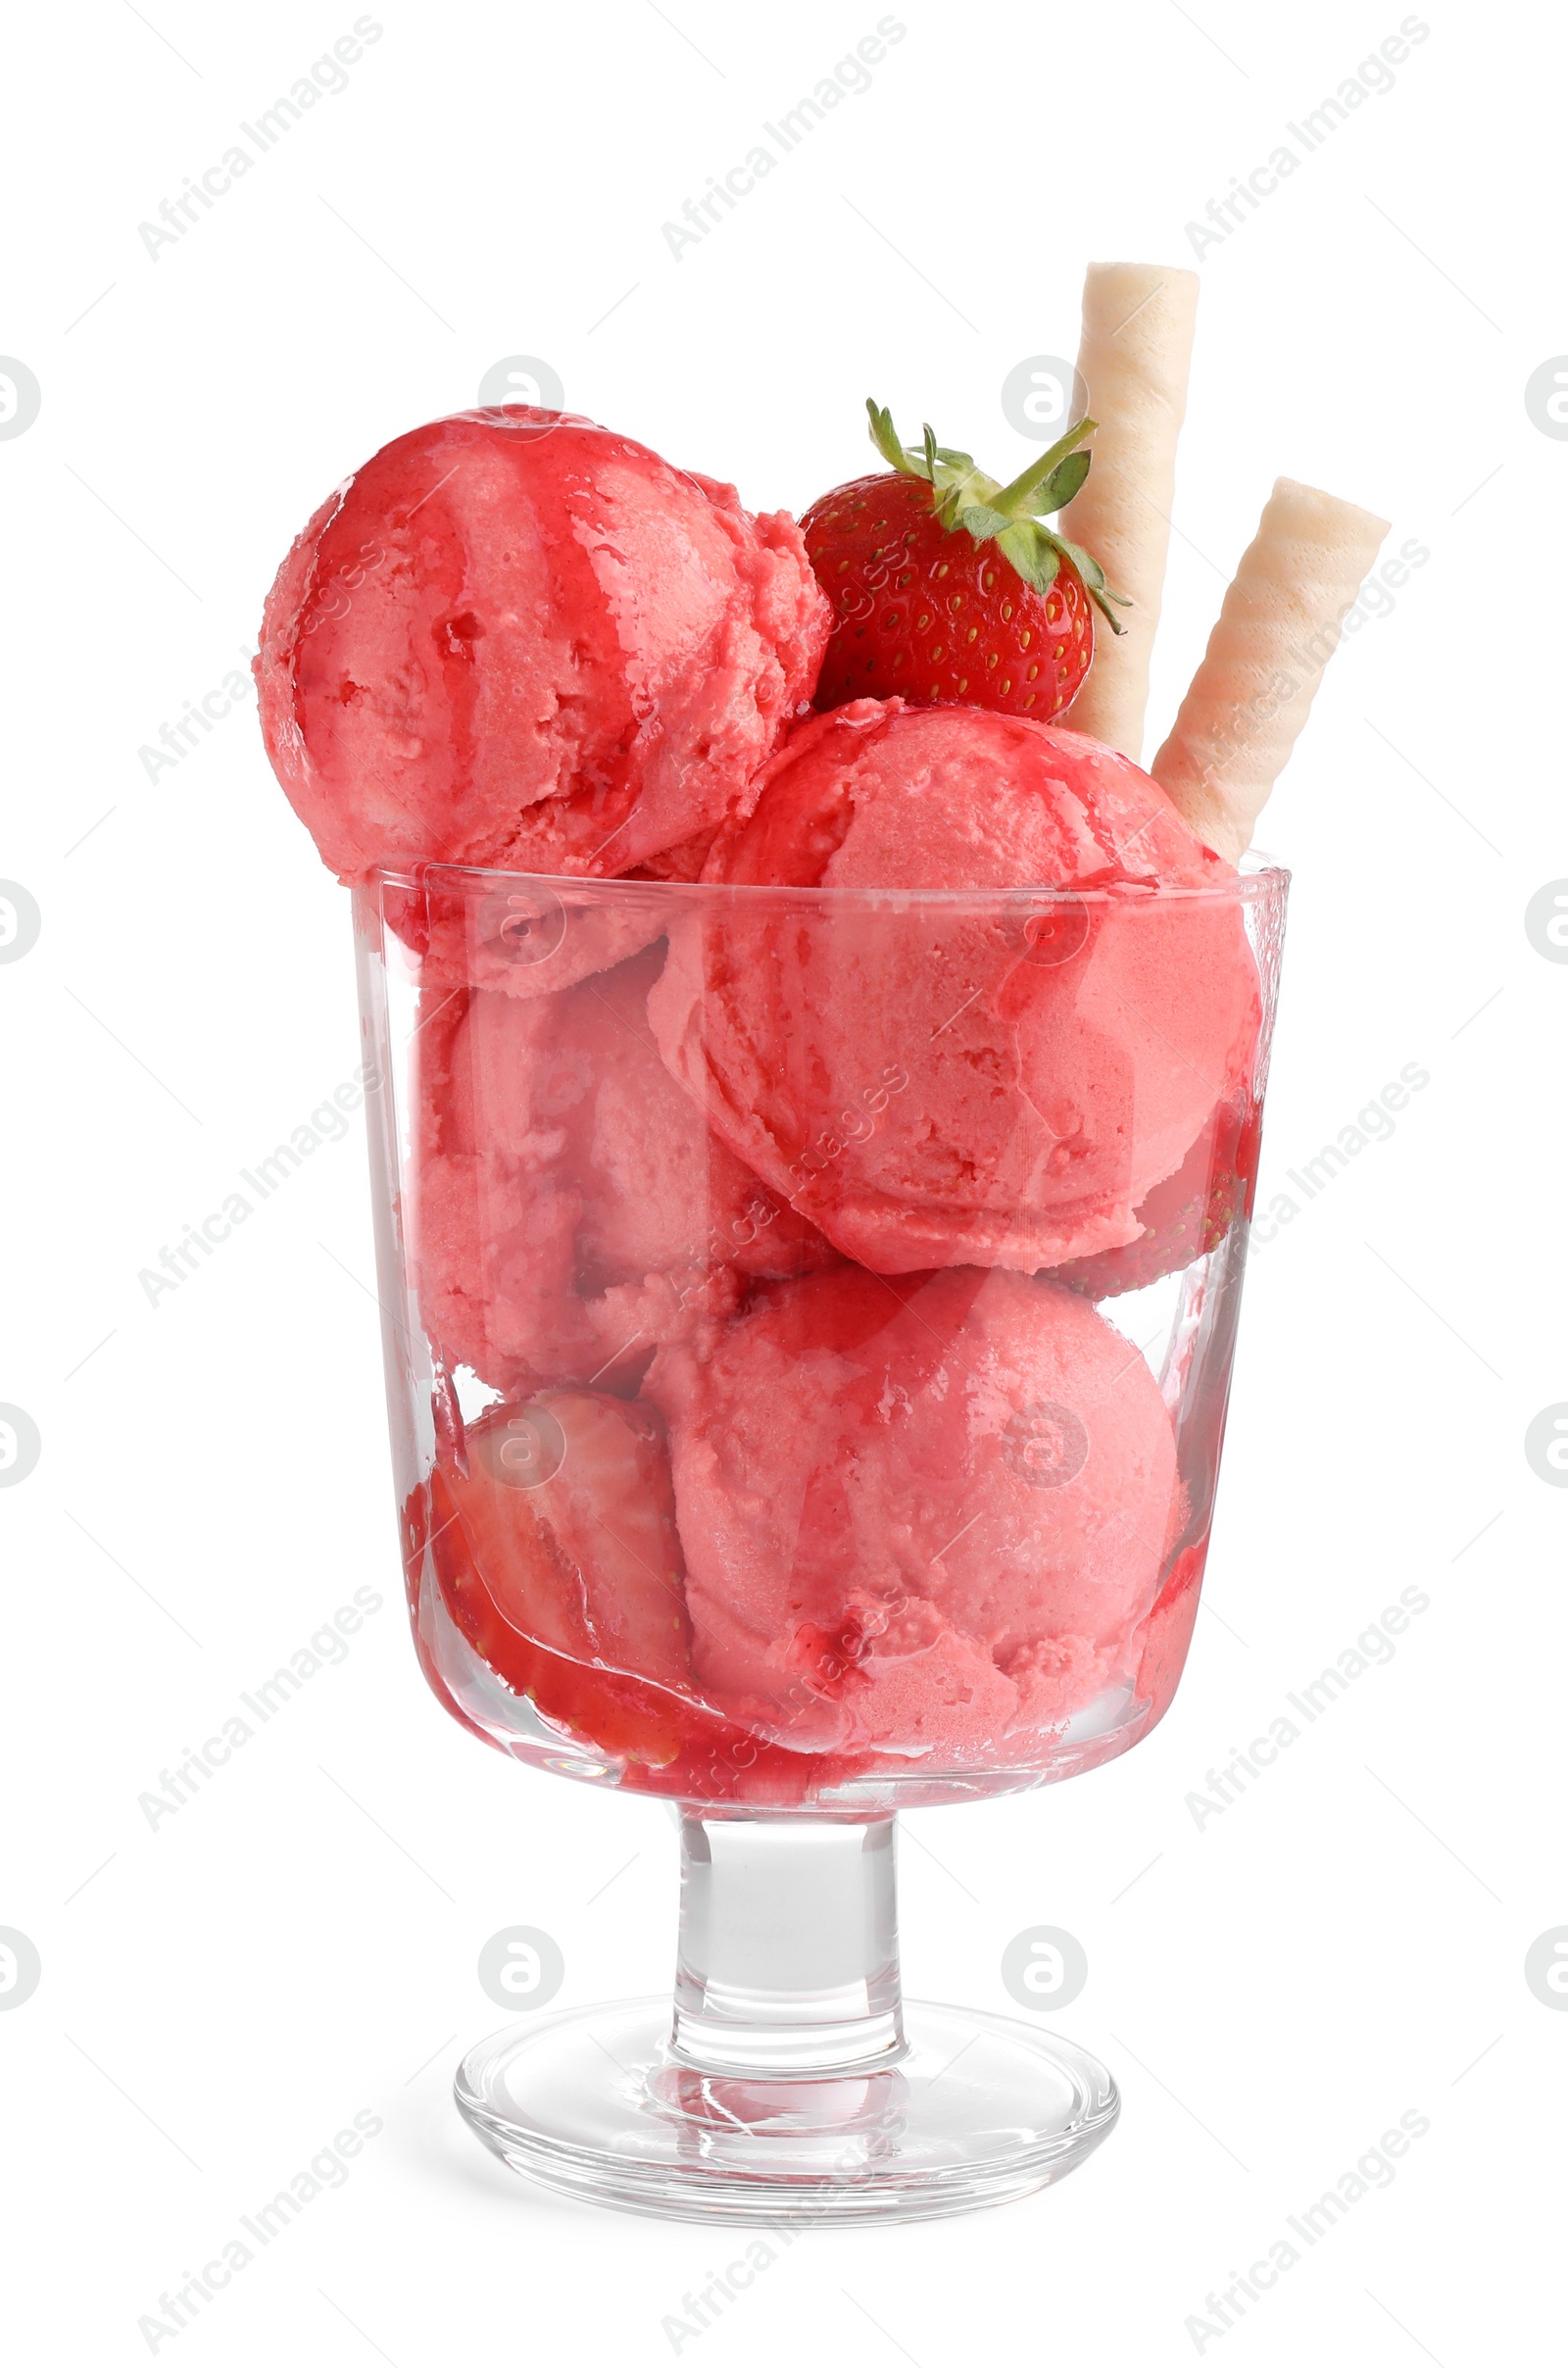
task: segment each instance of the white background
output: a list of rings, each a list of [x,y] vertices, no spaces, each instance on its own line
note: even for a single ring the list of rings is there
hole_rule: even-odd
[[[24,2361],[146,2359],[137,2321],[363,2109],[386,2125],[352,2168],[157,2356],[232,2363],[564,2359],[623,2368],[675,2355],[661,2321],[732,2251],[722,2234],[577,2209],[508,2176],[461,2129],[447,2095],[460,2047],[497,2023],[474,1959],[500,1925],[538,1924],[565,1952],[563,2004],[662,1988],[670,1970],[675,1852],[667,1812],[519,1772],[440,1715],[403,1634],[359,1123],[156,1308],[136,1278],[359,1060],[346,904],[270,779],[249,701],[153,782],[137,751],[239,664],[287,540],[334,481],[395,432],[469,402],[498,358],[548,358],[574,405],[776,507],[862,471],[867,392],[1009,474],[1028,455],[998,398],[1021,357],[1072,350],[1087,256],[1194,261],[1186,227],[1379,48],[1400,6],[1131,0],[1078,12],[900,0],[907,38],[699,247],[673,259],[660,229],[871,30],[878,5],[377,6],[384,37],[156,262],[136,228],[332,46],[355,14],[290,0],[264,10],[93,0],[14,21],[4,157],[12,249],[0,342],[42,385],[36,423],[1,446],[7,810],[0,867],[38,901],[40,941],[1,974],[10,1285],[0,1393],[40,1426],[38,1468],[4,1492],[1,1917],[42,1952],[36,1995],[0,2018],[8,2348]],[[1430,38],[1202,263],[1200,337],[1152,720],[1161,734],[1277,471],[1376,508],[1431,561],[1341,653],[1260,836],[1297,873],[1262,1183],[1264,1201],[1410,1061],[1432,1079],[1399,1119],[1256,1258],[1203,1618],[1175,1708],[1136,1753],[1055,1793],[908,1819],[902,1870],[912,1991],[1004,2010],[1000,1953],[1024,1925],[1062,1924],[1086,1946],[1091,1979],[1063,2023],[1115,2068],[1127,2109],[1110,2145],[1060,2190],[946,2227],[806,2236],[680,2357],[754,2363],[1066,2358],[1148,2368],[1196,2356],[1189,2319],[1410,2108],[1431,2133],[1204,2357],[1277,2363],[1535,2360],[1557,2341],[1567,2024],[1525,1986],[1526,1948],[1568,1916],[1561,1826],[1564,1494],[1526,1463],[1526,1424],[1568,1394],[1560,1223],[1564,967],[1531,948],[1524,906],[1568,867],[1558,699],[1568,449],[1526,417],[1526,379],[1568,345],[1560,225],[1561,23],[1510,4],[1425,9]],[[352,1646],[184,1808],[150,1831],[137,1796],[363,1586],[386,1599]],[[1199,1828],[1186,1798],[1409,1585],[1432,1599],[1407,1635],[1240,1801]]]

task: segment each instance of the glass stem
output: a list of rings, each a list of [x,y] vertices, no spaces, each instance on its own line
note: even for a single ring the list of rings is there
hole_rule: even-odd
[[[720,1818],[683,1808],[680,1922],[672,2045],[677,2059],[708,2073],[810,2080],[891,2068],[906,2052],[902,2027],[896,1900],[894,1817],[860,1821]]]

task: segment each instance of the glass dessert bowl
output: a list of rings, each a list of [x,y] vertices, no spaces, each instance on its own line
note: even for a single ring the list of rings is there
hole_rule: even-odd
[[[482,2139],[516,2169],[603,2203],[722,2221],[906,2219],[971,2209],[1042,2187],[1093,2150],[1118,2110],[1110,2075],[1069,2043],[989,2015],[901,2002],[894,1892],[895,1811],[993,1797],[1081,1773],[1132,1748],[1168,1707],[1191,1641],[1215,1497],[1284,922],[1286,874],[1257,859],[1208,885],[940,891],[569,880],[440,865],[381,874],[355,893],[391,1417],[411,1618],[422,1669],[444,1706],[480,1738],[532,1767],[678,1804],[683,1904],[674,1998],[588,2009],[507,2030],[466,2058],[457,2100]]]

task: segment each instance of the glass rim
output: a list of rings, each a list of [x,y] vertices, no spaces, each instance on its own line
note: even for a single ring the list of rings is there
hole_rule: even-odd
[[[541,873],[438,862],[372,867],[365,886],[417,895],[435,889],[481,899],[510,891],[564,902],[574,897],[602,907],[692,904],[730,907],[768,900],[830,910],[859,907],[895,911],[1024,907],[1037,911],[1042,903],[1145,907],[1158,904],[1257,902],[1288,887],[1292,872],[1259,849],[1244,853],[1231,879],[1195,886],[1131,880],[1107,885],[1067,886],[1024,883],[1008,887],[915,888],[713,882]]]

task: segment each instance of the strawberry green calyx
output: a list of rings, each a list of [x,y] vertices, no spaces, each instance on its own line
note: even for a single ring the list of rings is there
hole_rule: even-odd
[[[1116,634],[1125,630],[1111,607],[1132,605],[1108,586],[1101,566],[1089,553],[1041,522],[1070,502],[1088,475],[1092,456],[1077,449],[1098,423],[1084,418],[1005,486],[976,468],[971,455],[938,445],[929,424],[924,427],[923,447],[905,447],[900,440],[888,410],[867,399],[871,440],[894,470],[922,478],[931,484],[936,515],[949,529],[966,531],[977,545],[993,541],[1024,581],[1043,594],[1055,578],[1063,556],[1075,567],[1088,593]]]

